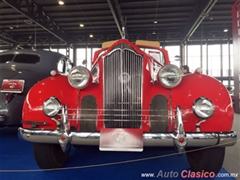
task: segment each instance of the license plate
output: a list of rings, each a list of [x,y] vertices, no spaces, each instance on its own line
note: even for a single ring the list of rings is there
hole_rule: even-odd
[[[141,129],[131,129],[111,128],[105,128],[100,131],[100,144],[99,149],[102,151],[132,151],[139,152],[143,151],[143,133]]]
[[[0,91],[2,92],[17,93],[22,93],[24,86],[25,81],[23,80],[12,80],[4,79],[2,83],[2,86]]]

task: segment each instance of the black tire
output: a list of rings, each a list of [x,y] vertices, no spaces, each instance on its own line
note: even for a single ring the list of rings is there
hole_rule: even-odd
[[[33,143],[33,147],[34,155],[36,162],[41,169],[47,169],[60,168],[64,166],[68,159],[70,151],[70,147],[66,154],[63,152],[59,144],[47,144]]]
[[[193,171],[197,172],[201,172],[203,170],[207,172],[213,172],[216,174],[219,172],[222,166],[224,160],[225,152],[225,147],[212,147],[214,148],[210,148],[199,150],[197,150],[192,152],[188,152],[186,153],[188,161]]]

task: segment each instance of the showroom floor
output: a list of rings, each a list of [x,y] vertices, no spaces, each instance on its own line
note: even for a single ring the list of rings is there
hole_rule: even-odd
[[[153,179],[146,176],[154,176],[154,178],[163,179],[163,177],[170,179],[183,179],[180,174],[184,170],[191,170],[188,164],[185,154],[181,155],[177,155],[172,149],[162,148],[163,149],[149,148],[143,150],[145,151],[141,153],[121,152],[100,152],[97,147],[90,147],[78,149],[73,148],[68,162],[64,168],[55,170],[45,171],[39,169],[35,162],[33,155],[31,143],[19,139],[17,135],[17,128],[0,128],[0,180],[11,180],[15,179],[20,180],[36,180],[41,179],[52,180],[56,179],[61,180],[69,179],[73,180],[104,179],[115,179],[113,180],[122,179],[126,180],[129,179]],[[227,148],[227,151],[223,167],[219,173],[224,173],[228,172],[233,173],[239,173],[240,166],[239,165],[239,161],[240,143],[238,142],[235,146]],[[235,118],[234,130],[238,131],[239,135],[240,126],[239,125],[240,115],[236,115]],[[229,180],[233,180],[234,178],[219,177],[214,179]]]
[[[236,114],[236,112],[234,118],[233,130],[237,132],[238,137],[238,141],[237,142],[234,146],[230,147],[227,147],[226,150],[225,160],[223,166],[228,172],[233,173],[237,173],[239,174],[238,177],[240,180],[240,137],[240,114]]]

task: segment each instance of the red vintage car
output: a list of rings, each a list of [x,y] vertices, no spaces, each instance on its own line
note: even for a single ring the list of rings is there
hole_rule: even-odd
[[[212,77],[196,72],[191,74],[183,75],[181,71],[177,66],[170,64],[167,51],[161,48],[159,43],[140,40],[132,43],[125,39],[103,43],[103,48],[95,52],[91,71],[81,66],[74,67],[68,75],[56,74],[37,83],[30,89],[24,103],[22,121],[22,126],[18,131],[24,139],[33,143],[33,149],[36,161],[40,168],[45,169],[62,167],[68,158],[71,145],[97,145],[101,151],[142,151],[145,146],[168,147],[175,147],[180,152],[185,152],[192,170],[197,171],[207,171],[216,173],[221,169],[224,159],[225,147],[235,145],[237,136],[232,129],[234,115],[233,108],[229,94],[224,85]]]

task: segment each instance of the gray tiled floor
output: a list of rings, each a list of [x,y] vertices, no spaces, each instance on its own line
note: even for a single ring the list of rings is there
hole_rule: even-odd
[[[234,146],[230,147],[227,147],[226,150],[225,158],[223,166],[228,172],[233,173],[238,173],[238,177],[239,176],[237,179],[240,179],[240,115],[235,113],[233,128],[237,133],[238,137],[238,141],[237,142]]]

